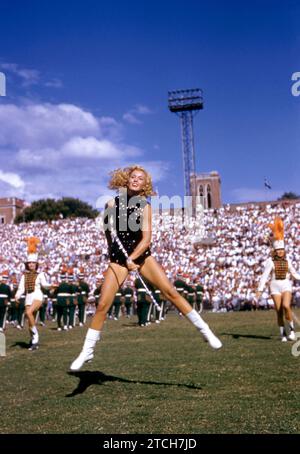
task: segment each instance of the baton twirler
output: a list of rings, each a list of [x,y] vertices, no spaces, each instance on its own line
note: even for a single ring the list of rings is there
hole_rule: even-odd
[[[152,293],[146,284],[138,270],[135,270],[136,276],[141,282],[155,307],[159,312],[161,311],[161,307],[157,302],[154,297]],[[126,259],[130,258],[129,257],[128,254],[121,241],[115,232],[114,232],[112,228],[110,231],[112,239],[112,240],[116,242],[119,248],[123,253]]]

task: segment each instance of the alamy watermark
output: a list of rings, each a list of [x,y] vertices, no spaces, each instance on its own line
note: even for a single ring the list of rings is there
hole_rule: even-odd
[[[164,218],[169,217],[173,218],[172,229],[178,231],[184,230],[186,235],[191,235],[191,242],[197,242],[205,237],[204,210],[199,196],[195,197],[187,196],[183,199],[178,195],[171,197],[165,196],[152,196],[149,200],[153,210],[153,216],[154,220],[158,219],[157,215]],[[109,207],[107,203],[111,196],[102,196],[97,199],[96,206],[101,212],[100,216],[97,219],[97,226],[101,231],[116,230],[116,224],[117,222],[119,231],[129,231],[136,232],[139,230],[148,230],[147,224],[141,222],[141,218],[145,204],[145,199],[140,196],[129,197],[126,190],[119,191],[119,209],[115,206]],[[130,210],[129,217],[127,211]]]
[[[294,72],[292,75],[291,80],[294,81],[295,81],[292,86],[291,88],[291,92],[293,96],[298,97],[296,96],[300,96],[300,72]]]
[[[4,73],[0,72],[0,96],[6,96],[6,78]]]

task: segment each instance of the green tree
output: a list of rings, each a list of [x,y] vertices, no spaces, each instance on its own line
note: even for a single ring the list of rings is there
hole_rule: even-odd
[[[76,198],[66,197],[58,200],[52,199],[43,199],[35,201],[28,207],[23,210],[23,212],[16,217],[15,222],[16,223],[35,221],[48,221],[65,218],[74,218],[79,217],[94,218],[99,214],[97,210],[93,209],[91,205]]]
[[[293,192],[286,192],[279,198],[277,199],[280,200],[291,200],[300,198],[300,196]]]

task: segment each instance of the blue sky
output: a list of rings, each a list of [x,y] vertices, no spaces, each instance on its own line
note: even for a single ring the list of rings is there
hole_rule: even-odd
[[[176,1],[100,1],[32,1],[2,0],[0,4],[0,71],[6,75],[6,97],[0,97],[0,194],[20,196],[30,201],[42,197],[76,196],[95,205],[97,198],[106,193],[107,173],[114,168],[136,162],[144,164],[152,173],[160,195],[183,195],[183,169],[179,119],[167,109],[168,90],[200,87],[204,94],[204,109],[195,117],[196,172],[220,171],[223,203],[278,198],[285,190],[300,193],[300,144],[299,129],[300,97],[291,96],[292,74],[300,70],[300,1],[204,1],[196,0]],[[264,176],[269,180],[273,190],[264,190]]]

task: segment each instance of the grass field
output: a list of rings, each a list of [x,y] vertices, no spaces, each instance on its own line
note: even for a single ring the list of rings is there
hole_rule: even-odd
[[[29,333],[11,328],[7,330],[7,356],[0,359],[1,388],[0,411],[0,433],[45,433],[151,434],[252,433],[300,433],[300,356],[296,357],[291,354],[291,343],[280,343],[273,310],[258,312],[217,314],[207,313],[203,316],[220,337],[224,345],[222,350],[213,352],[193,326],[173,313],[159,326],[154,324],[146,328],[136,327],[135,319],[106,322],[102,341],[98,344],[94,361],[83,367],[82,371],[72,374],[68,372],[69,365],[81,348],[86,329],[77,328],[70,332],[57,332],[50,321],[45,328],[40,328],[41,347],[37,352],[30,352],[25,349]]]

